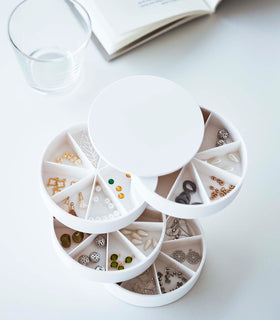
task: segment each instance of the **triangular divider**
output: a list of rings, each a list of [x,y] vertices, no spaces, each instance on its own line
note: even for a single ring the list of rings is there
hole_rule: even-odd
[[[94,262],[90,261],[90,263],[86,266],[93,269],[95,269],[98,265],[104,267],[105,270],[106,266],[106,246],[103,247],[97,246],[94,239],[99,235],[95,234],[92,234],[71,252],[70,255],[72,258],[78,262],[78,260],[81,255],[85,255],[89,256],[91,252],[96,252],[100,254],[100,259],[98,262]],[[107,234],[101,234],[102,236],[106,238],[106,244],[107,242]]]
[[[111,271],[118,271],[117,267],[112,269],[110,260],[112,254],[116,254],[118,257],[117,261],[118,263],[118,267],[121,263],[123,265],[125,269],[132,267],[140,261],[146,259],[145,255],[139,250],[124,236],[118,231],[109,234],[108,257],[109,264],[108,266],[108,270]],[[125,263],[125,258],[127,257],[132,257],[133,259],[131,263]]]
[[[208,118],[205,127],[204,137],[200,148],[199,151],[200,152],[216,147],[217,135],[218,130],[223,128],[227,129],[230,134],[226,142],[228,144],[233,142],[239,140],[239,136],[235,133],[234,129],[227,123],[218,115],[212,112]]]
[[[61,240],[60,239],[63,234],[68,234],[70,237],[71,244],[69,248],[65,248],[61,245],[61,246],[68,254],[76,248],[79,244],[79,243],[74,242],[72,238],[73,233],[77,231],[76,230],[69,228],[60,222],[56,219],[53,219],[54,227],[54,229],[58,242],[61,244]],[[83,241],[87,239],[89,236],[89,234],[88,233],[84,233],[84,237]]]
[[[120,232],[124,236],[146,256],[149,256],[160,244],[160,240],[163,239],[164,234],[163,230],[164,226],[164,223],[158,222],[133,222],[128,226],[120,230]]]
[[[192,237],[190,238],[186,238],[163,243],[161,251],[179,263],[196,272],[199,267],[202,260],[203,252],[203,248],[202,237]],[[196,255],[201,257],[197,259],[197,263],[194,261],[188,262],[188,254],[191,254],[193,251],[194,256],[194,260],[196,259]],[[177,259],[181,259],[181,261],[175,260]]]
[[[195,183],[196,187],[196,192],[191,194],[191,200],[190,204],[195,203],[208,203],[208,200],[205,196],[204,188],[197,173],[196,174],[196,170],[192,164],[193,163],[188,163],[181,171],[171,189],[167,197],[168,200],[175,201],[176,197],[180,195],[184,190],[183,189],[183,183],[185,180],[189,180]]]
[[[159,289],[153,265],[152,265],[145,271],[143,273],[132,279],[130,279],[121,283],[121,287],[132,292],[134,292],[140,294],[151,295],[155,295],[159,294]]]
[[[209,164],[242,177],[243,171],[243,164],[240,150],[241,144],[240,140],[235,142],[218,147],[206,150],[197,154],[195,158],[199,160],[204,161]],[[233,157],[232,161],[230,157]]]
[[[71,135],[73,139],[88,160],[91,164],[91,166],[95,167],[96,168],[100,159],[100,158],[97,152],[94,148],[90,140],[88,132],[89,131],[85,128],[87,127],[81,128],[74,130],[71,131]],[[102,163],[101,166],[99,167],[102,167]]]
[[[91,197],[87,214],[87,219],[92,220],[105,220],[112,219],[121,215],[125,215],[128,213],[124,209],[110,192],[106,185],[97,172],[94,189],[92,191],[92,197]]]
[[[222,190],[220,189],[224,188],[229,191],[231,185],[235,187],[240,183],[241,179],[239,176],[229,173],[229,172],[209,164],[200,160],[194,158],[193,162],[195,166],[209,198],[210,199],[211,199],[211,195],[214,191],[215,189]],[[212,177],[222,180],[225,184],[220,185],[217,181],[213,180]],[[211,201],[216,199],[217,198],[211,200]],[[210,188],[214,188],[213,190]],[[225,197],[227,196],[226,194]]]
[[[165,278],[166,272],[166,268],[170,268],[169,269],[172,274],[175,270],[176,273],[181,272],[182,274],[180,280],[181,282],[182,280],[182,285],[183,285],[188,282],[195,273],[194,272],[194,271],[179,263],[175,260],[171,258],[167,255],[162,252],[160,252],[155,262],[155,267],[158,280],[160,285],[160,283],[159,278],[161,274],[161,280],[162,286],[160,286],[161,292],[164,294],[174,290],[179,279],[177,276],[173,277],[170,277],[170,283],[167,282]]]
[[[76,194],[78,195],[79,192],[83,191],[84,188],[86,188],[92,183],[94,176],[95,175],[91,174],[83,178],[77,182],[64,189],[63,190],[63,191],[56,193],[53,197],[52,195],[51,199],[58,204],[60,202],[64,200],[69,196],[70,197]]]

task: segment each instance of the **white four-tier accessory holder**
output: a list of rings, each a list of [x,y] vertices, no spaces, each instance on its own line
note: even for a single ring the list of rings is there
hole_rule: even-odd
[[[55,246],[61,257],[72,271],[96,281],[119,284],[107,284],[108,290],[126,302],[143,306],[156,306],[166,304],[176,300],[188,292],[197,280],[205,260],[206,248],[202,230],[196,218],[211,215],[228,205],[237,195],[243,182],[247,167],[247,154],[243,140],[235,127],[220,115],[206,108],[201,108],[189,93],[181,87],[166,79],[150,76],[136,76],[120,80],[107,87],[96,97],[90,112],[88,125],[77,125],[65,130],[52,140],[43,156],[41,176],[43,195],[51,214],[55,218],[52,224]],[[100,262],[103,271],[97,270],[95,264],[90,262],[86,267],[78,262],[80,255],[87,254],[96,249],[94,238],[99,235],[106,237],[106,246],[102,248]],[[166,239],[167,227],[171,223],[187,225],[188,235],[173,239]],[[63,233],[71,234],[76,231],[83,232],[85,236],[81,243],[71,243],[70,248],[63,248],[60,238]],[[126,255],[133,255],[133,262],[120,270],[111,269],[111,254],[119,254],[122,258]],[[130,236],[138,231],[150,234],[146,238],[136,239]],[[142,289],[140,284],[148,280],[151,287]],[[197,258],[195,266],[186,262],[191,257]],[[146,249],[148,240],[155,241],[154,245]],[[175,286],[173,282],[180,273]],[[164,218],[167,214],[167,226]],[[170,276],[171,269],[175,276]],[[148,203],[152,208],[146,209]]]

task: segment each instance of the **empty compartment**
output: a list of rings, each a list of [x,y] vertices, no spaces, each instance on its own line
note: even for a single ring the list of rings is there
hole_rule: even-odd
[[[194,220],[186,219],[182,219],[169,216],[166,222],[166,228],[165,232],[164,241],[169,241],[192,237],[194,236],[201,235],[200,230]]]
[[[198,183],[191,163],[190,163],[184,167],[178,176],[177,179],[169,193],[168,198],[169,200],[178,202],[186,205],[190,204],[194,204],[198,205],[203,203],[200,187]],[[196,190],[193,192],[190,190]],[[184,184],[186,189],[184,189]]]
[[[163,232],[163,223],[138,222],[135,222],[120,230],[123,235],[145,255],[147,256],[153,252],[157,245],[160,239]]]
[[[202,244],[202,239],[197,237],[193,238],[187,238],[169,242],[163,243],[161,251],[168,255],[173,259],[191,269],[194,271],[196,271],[200,265],[202,258],[203,249]]]
[[[130,291],[141,294],[148,295],[154,295],[159,294],[159,290],[157,286],[156,280],[156,276],[153,265],[145,271],[140,275],[137,277],[127,281],[121,283],[121,287]]]
[[[114,232],[109,234],[108,251],[108,270],[113,271],[120,271],[124,269],[130,268],[138,264],[143,258],[141,252],[134,246],[124,237],[118,232]]]
[[[77,231],[67,227],[61,223],[56,219],[53,220],[55,233],[58,241],[61,245],[64,250],[68,253],[72,251],[75,248],[83,241],[89,237],[89,234],[80,232],[77,233]],[[62,238],[60,237],[64,235],[67,235]]]
[[[106,255],[107,235],[105,234],[98,235],[92,235],[84,241],[70,253],[71,257],[79,263],[87,267],[104,271],[106,270]]]
[[[218,138],[218,131],[222,129],[226,129],[229,134],[228,138],[224,139],[225,144],[228,144],[234,141],[234,134],[230,129],[226,122],[217,115],[213,113],[211,113],[205,125],[205,131],[204,136],[199,152],[209,149],[217,147],[217,141],[219,140],[224,140],[222,139]]]
[[[161,212],[157,211],[154,210],[148,207],[144,211],[141,215],[136,221],[136,222],[140,221],[147,222],[163,222],[163,217]]]
[[[157,187],[155,192],[161,196],[165,198],[167,198],[167,197],[177,178],[181,171],[181,169],[172,173],[158,177],[158,182]]]
[[[155,262],[155,266],[157,274],[157,278],[162,293],[164,294],[177,289],[184,285],[192,276],[191,271],[188,272],[187,270],[175,261],[160,253],[158,257]]]

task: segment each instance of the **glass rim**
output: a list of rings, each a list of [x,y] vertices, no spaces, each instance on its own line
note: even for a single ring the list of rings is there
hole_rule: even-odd
[[[24,0],[15,6],[15,7],[11,12],[9,16],[7,24],[8,28],[7,27],[9,39],[14,48],[20,53],[29,59],[32,60],[40,62],[48,62],[48,63],[61,60],[65,59],[62,57],[51,59],[34,58],[19,48],[19,47],[14,41],[11,34],[10,29],[11,22],[14,15],[18,8],[22,6],[22,5],[31,0]],[[84,6],[77,1],[75,0],[68,0],[66,1],[71,2],[80,7],[85,14],[88,20],[89,31],[89,35],[81,44],[78,48],[71,52],[71,54],[75,55],[76,54],[85,47],[86,47],[91,37],[92,30],[91,19],[87,11]]]

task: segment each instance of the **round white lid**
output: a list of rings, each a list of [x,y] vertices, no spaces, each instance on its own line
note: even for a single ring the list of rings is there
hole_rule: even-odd
[[[96,98],[91,109],[88,126],[90,137],[95,148],[104,160],[121,171],[128,172],[141,177],[154,177],[174,172],[190,161],[199,149],[204,135],[204,120],[198,104],[190,94],[183,88],[171,81],[163,78],[142,75],[124,78],[106,87]]]

